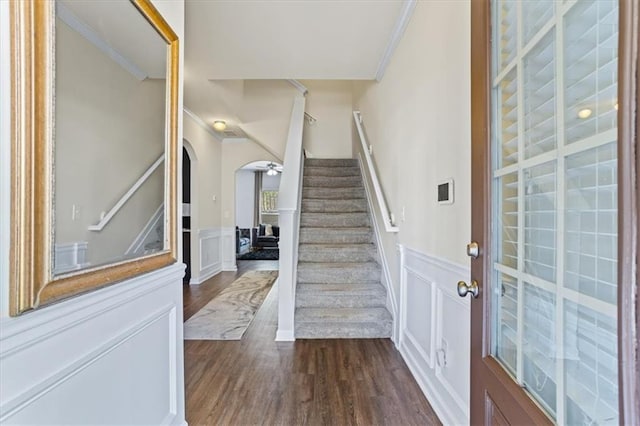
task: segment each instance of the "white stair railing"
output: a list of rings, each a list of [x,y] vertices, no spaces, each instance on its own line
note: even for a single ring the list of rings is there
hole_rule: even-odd
[[[399,232],[399,228],[395,225],[393,216],[388,208],[377,174],[370,152],[368,143],[362,125],[362,119],[360,111],[354,111],[353,114],[357,131],[362,145],[362,155],[364,156],[367,167],[368,175],[373,187],[377,204],[383,219],[385,231],[394,233]]]
[[[302,140],[304,121],[305,98],[299,97],[294,99],[284,159],[284,165],[279,190],[278,203],[280,234],[279,246],[280,252],[278,287],[278,330],[276,336],[276,341],[295,341],[294,324],[295,302],[300,214],[303,169],[304,165],[303,157]]]
[[[151,175],[164,161],[164,154],[162,154],[145,172],[119,200],[111,209],[110,211],[101,218],[100,222],[94,225],[90,225],[87,230],[97,232],[102,231],[102,230],[123,206],[144,183]]]

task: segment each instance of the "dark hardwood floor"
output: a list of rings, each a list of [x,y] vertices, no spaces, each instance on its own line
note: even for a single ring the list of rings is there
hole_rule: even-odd
[[[277,325],[277,287],[268,296],[241,341],[185,341],[186,414],[189,425],[305,425],[435,425],[440,423],[391,341],[387,339],[301,340],[294,342],[274,342]],[[239,261],[238,272],[224,272],[198,286],[184,286],[184,319],[188,319],[216,295],[246,271],[260,269],[264,270],[277,269],[277,261]]]

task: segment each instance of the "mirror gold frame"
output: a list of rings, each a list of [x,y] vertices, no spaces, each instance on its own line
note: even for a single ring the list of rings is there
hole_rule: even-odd
[[[177,193],[178,97],[179,41],[177,36],[149,0],[130,0],[167,44],[167,81],[165,139],[165,212],[168,247],[156,254],[84,270],[58,277],[53,277],[53,231],[52,227],[53,161],[54,46],[55,2],[48,0],[10,0],[11,37],[12,103],[11,201],[10,315],[14,316],[39,307],[169,265],[177,260]]]

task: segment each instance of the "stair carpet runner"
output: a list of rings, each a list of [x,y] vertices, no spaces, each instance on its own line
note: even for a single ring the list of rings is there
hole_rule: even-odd
[[[392,318],[386,307],[386,290],[381,282],[381,269],[372,231],[368,206],[358,162],[354,159],[305,159],[298,257],[295,322],[295,338],[391,338]]]

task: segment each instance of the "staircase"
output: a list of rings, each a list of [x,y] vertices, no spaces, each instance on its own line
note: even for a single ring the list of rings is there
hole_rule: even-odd
[[[391,338],[392,318],[386,307],[386,291],[381,282],[381,271],[376,247],[373,242],[373,236],[367,202],[357,160],[351,159],[305,159],[300,228],[295,320],[295,338]]]

